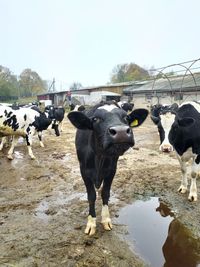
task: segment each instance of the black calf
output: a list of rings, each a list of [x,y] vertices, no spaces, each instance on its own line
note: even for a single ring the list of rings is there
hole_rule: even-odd
[[[73,111],[68,114],[68,118],[76,128],[78,128],[76,136],[76,146],[77,154],[80,165],[80,169],[82,177],[86,186],[89,204],[89,213],[87,225],[85,231],[86,234],[93,235],[96,229],[96,219],[95,206],[96,194],[95,187],[98,188],[103,184],[101,194],[103,204],[102,211],[102,223],[105,230],[112,230],[112,225],[109,213],[108,204],[112,181],[116,172],[118,158],[128,149],[134,145],[134,139],[132,129],[130,125],[138,126],[141,125],[148,115],[148,111],[144,109],[138,109],[127,115],[127,113],[116,104],[112,102],[104,102],[95,106],[85,113]]]

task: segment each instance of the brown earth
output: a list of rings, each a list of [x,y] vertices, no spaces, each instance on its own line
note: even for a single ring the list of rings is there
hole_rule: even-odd
[[[32,161],[28,155],[25,143],[20,142],[15,150],[14,161],[9,161],[6,157],[7,148],[0,152],[0,266],[34,267],[38,266],[93,267],[133,267],[146,266],[144,262],[138,257],[120,237],[126,234],[126,229],[115,221],[121,207],[136,200],[147,197],[156,196],[169,205],[181,223],[187,227],[195,238],[200,238],[199,220],[200,216],[200,196],[197,203],[192,203],[187,200],[187,193],[183,195],[177,192],[180,182],[180,168],[174,154],[163,154],[158,151],[159,139],[156,128],[148,118],[142,126],[134,129],[136,144],[135,148],[128,151],[119,160],[117,172],[113,182],[110,205],[111,217],[115,223],[112,231],[108,232],[104,231],[100,223],[100,216],[101,200],[97,199],[97,233],[92,237],[85,236],[84,231],[87,218],[88,207],[85,190],[80,174],[74,144],[75,130],[68,120],[65,119],[64,130],[59,138],[48,132],[44,134],[45,148],[40,148],[36,136],[34,142],[33,151],[37,159]]]

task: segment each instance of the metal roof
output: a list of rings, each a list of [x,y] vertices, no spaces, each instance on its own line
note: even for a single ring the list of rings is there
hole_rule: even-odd
[[[130,86],[124,89],[123,92],[126,93],[133,93],[131,94],[144,93],[151,92],[153,91],[160,92],[179,91],[177,92],[184,91],[199,91],[200,89],[200,73],[196,73],[192,75],[180,76],[172,76],[164,78],[156,79],[147,81],[147,83],[141,86]]]

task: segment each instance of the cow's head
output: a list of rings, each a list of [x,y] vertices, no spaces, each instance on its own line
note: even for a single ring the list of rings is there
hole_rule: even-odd
[[[164,152],[169,152],[173,151],[173,147],[169,141],[169,133],[173,124],[175,120],[176,113],[178,109],[178,105],[177,104],[173,104],[173,105],[164,106],[160,105],[155,105],[157,106],[152,107],[151,114],[151,118],[155,125],[156,124],[157,125],[159,134],[160,136],[160,145],[159,149]]]
[[[85,106],[83,105],[77,105],[74,107],[74,111],[84,111],[85,110]]]
[[[132,111],[134,106],[134,105],[135,104],[131,103],[125,101],[121,101],[117,103],[121,108],[127,112],[127,113]]]
[[[47,105],[49,106],[45,107],[45,112],[49,113],[48,114],[48,116],[52,121],[52,128],[55,132],[56,137],[57,136],[60,136],[60,134],[58,126],[59,123],[58,122],[56,119],[56,115],[55,115],[57,108],[52,105]]]
[[[101,153],[121,155],[130,147],[134,145],[134,139],[132,129],[134,127],[141,125],[148,115],[148,111],[145,109],[137,109],[132,112],[129,115],[115,103],[111,102],[107,102],[103,103],[102,102],[98,105],[97,105],[85,114],[86,113],[72,111],[68,114],[68,118],[75,127],[82,130],[88,130],[92,131],[92,134],[96,151],[101,151]]]
[[[45,107],[45,112],[48,112],[50,120],[51,119],[55,119],[55,107],[53,105],[49,105]]]

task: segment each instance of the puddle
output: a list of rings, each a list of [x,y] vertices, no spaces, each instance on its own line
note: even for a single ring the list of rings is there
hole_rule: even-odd
[[[39,219],[47,223],[50,218],[49,214],[50,215],[53,215],[59,213],[60,211],[65,212],[65,209],[62,208],[63,205],[67,204],[75,199],[80,199],[78,200],[86,201],[87,199],[87,195],[84,193],[74,193],[70,195],[65,195],[63,192],[59,191],[56,197],[55,196],[48,200],[44,199],[41,201],[35,210],[34,215]]]
[[[57,198],[56,196],[55,204],[58,205],[63,205],[68,203],[73,200],[77,198],[84,201],[87,200],[87,195],[84,193],[74,193],[70,195],[65,195],[63,192],[59,191],[58,194]]]
[[[118,221],[121,224],[127,225],[128,229],[128,233],[127,238],[133,248],[147,263],[150,267],[200,267],[200,243],[192,237],[188,230],[176,219],[173,216],[173,212],[165,205],[159,202],[158,198],[152,198],[146,201],[137,201],[132,204],[125,207],[120,211]]]

